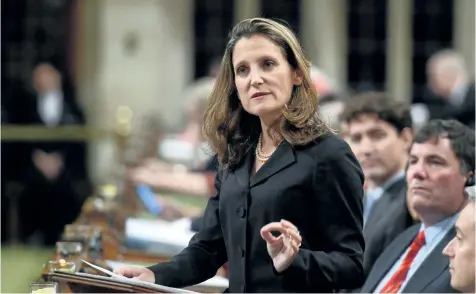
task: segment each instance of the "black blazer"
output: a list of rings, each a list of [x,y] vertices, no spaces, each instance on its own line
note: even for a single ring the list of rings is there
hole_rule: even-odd
[[[176,287],[183,287],[199,283],[214,276],[219,268],[228,260],[230,269],[229,282],[229,292],[331,292],[335,289],[358,287],[363,281],[362,259],[364,243],[362,233],[362,218],[363,174],[358,162],[347,144],[333,134],[327,134],[306,146],[294,148],[284,141],[255,175],[250,176],[254,161],[254,149],[249,151],[241,165],[234,171],[219,171],[215,183],[217,194],[209,200],[205,213],[201,230],[194,237],[187,248],[168,262],[155,265],[149,268],[155,273],[156,283]],[[266,249],[266,242],[260,237],[260,228],[271,222],[278,222],[282,219],[289,220],[298,227],[303,238],[301,249],[292,265],[281,274],[276,273]]]
[[[449,263],[448,258],[441,253],[444,248],[455,235],[455,230],[451,229],[427,257],[417,270],[403,289],[402,292],[407,293],[446,293],[455,292],[450,285],[450,276],[448,267]],[[406,250],[418,233],[420,228],[420,224],[416,224],[405,231],[392,242],[378,259],[375,264],[362,289],[362,293],[366,293],[373,292],[384,277],[401,255]]]
[[[464,100],[462,104],[458,106],[453,106],[445,99],[438,98],[437,96],[431,94],[425,99],[430,113],[430,119],[450,119],[452,118],[457,120],[471,128],[475,129],[475,84],[473,81],[468,87],[467,91],[465,95]]]
[[[408,210],[406,200],[406,179],[402,177],[387,188],[384,193],[374,205],[371,211],[363,231],[365,241],[364,264],[364,271],[367,276],[370,272],[375,262],[387,246],[399,235],[409,227],[413,225],[414,222]]]

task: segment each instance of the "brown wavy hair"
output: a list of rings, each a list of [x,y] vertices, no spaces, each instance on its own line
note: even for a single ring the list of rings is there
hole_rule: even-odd
[[[281,117],[275,123],[279,132],[279,136],[294,146],[308,144],[324,134],[331,131],[318,114],[317,108],[318,102],[317,92],[312,85],[310,77],[310,63],[305,57],[301,45],[292,30],[286,25],[280,22],[263,18],[254,18],[241,21],[232,29],[222,60],[218,76],[204,115],[203,134],[212,148],[217,154],[222,168],[232,170],[239,165],[247,152],[255,146],[261,132],[261,126],[259,118],[246,112],[241,105],[236,89],[232,58],[234,47],[241,38],[249,38],[254,35],[258,34],[266,37],[282,49],[283,54],[292,68],[302,74],[302,83],[298,86],[294,86],[291,98]]]

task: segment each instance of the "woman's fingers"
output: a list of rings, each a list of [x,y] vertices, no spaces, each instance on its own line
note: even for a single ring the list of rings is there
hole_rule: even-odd
[[[284,228],[288,229],[292,229],[298,231],[297,227],[293,224],[290,222],[286,220],[282,219],[280,222]]]
[[[298,243],[294,240],[291,239],[286,242],[285,243],[285,247],[282,252],[285,254],[288,259],[293,259],[299,250],[299,243]]]
[[[286,229],[280,222],[272,222],[262,227],[261,231],[265,230],[266,231],[272,232],[274,231],[278,232],[285,233]]]
[[[262,237],[267,243],[271,244],[275,244],[279,241],[278,238],[280,237],[276,237],[271,233],[278,232],[285,236],[284,242],[293,241],[295,242],[296,246],[300,247],[302,242],[302,238],[299,232],[296,227],[291,222],[284,220],[279,221],[281,222],[273,222],[263,226],[260,232]]]
[[[273,236],[272,232],[279,232],[283,234],[287,233],[286,232],[286,229],[278,222],[274,222],[266,225],[262,227],[260,233],[263,239],[268,243],[273,244],[279,241],[278,238],[280,237],[277,237]]]
[[[293,252],[293,257],[299,250],[299,248],[301,244],[299,243],[295,243],[297,242],[293,241],[292,240],[291,245]]]
[[[291,229],[287,229],[286,233],[290,239],[291,239],[297,243],[295,244],[300,244],[302,242],[302,238],[299,233],[295,230]]]

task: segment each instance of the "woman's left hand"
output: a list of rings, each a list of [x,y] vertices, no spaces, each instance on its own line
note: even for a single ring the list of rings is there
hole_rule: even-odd
[[[262,238],[266,241],[268,252],[273,261],[273,264],[277,272],[281,272],[287,269],[295,259],[301,245],[302,239],[297,228],[290,222],[282,219],[281,222],[275,222],[265,225],[260,231]],[[280,232],[281,234],[277,237],[273,236],[272,232]]]

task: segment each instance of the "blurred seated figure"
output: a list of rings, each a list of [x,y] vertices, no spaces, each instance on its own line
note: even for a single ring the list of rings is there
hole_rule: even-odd
[[[336,130],[343,139],[345,139],[345,126],[342,125],[346,122],[343,122],[340,118],[343,111],[345,107],[345,99],[341,95],[335,94],[329,94],[319,99],[319,112],[329,125],[332,129]],[[341,131],[344,131],[344,136],[342,136]]]
[[[21,236],[23,241],[41,245],[53,245],[59,237],[65,225],[74,221],[79,214],[83,202],[90,190],[86,169],[86,144],[82,142],[49,141],[47,142],[29,142],[25,157],[28,161],[23,176],[22,183],[24,187],[19,200],[19,211],[21,227]],[[76,103],[73,90],[59,70],[49,63],[39,63],[33,71],[33,91],[28,91],[16,107],[15,122],[25,125],[42,125],[46,127],[53,127],[65,125],[84,125],[84,116]]]
[[[311,79],[313,85],[317,92],[319,96],[319,103],[321,103],[321,99],[326,96],[335,94],[340,91],[339,90],[334,80],[332,79],[325,73],[322,70],[316,66],[312,66],[310,71]]]
[[[202,141],[201,133],[203,112],[208,98],[212,91],[214,84],[214,79],[207,77],[197,81],[186,91],[185,110],[187,123],[183,131],[176,135],[171,135],[165,138],[159,143],[158,154],[162,160],[154,159],[148,159],[130,174],[131,179],[137,184],[146,184],[158,189],[168,190],[184,194],[194,195],[204,197],[210,197],[213,193],[213,182],[217,169],[217,160],[209,155],[205,145]]]
[[[449,272],[451,276],[451,284],[452,288],[463,293],[475,293],[476,274],[475,271],[476,258],[475,249],[475,202],[474,185],[466,189],[468,196],[469,202],[459,215],[455,225],[456,235],[448,244],[443,251],[443,254],[449,257],[450,262],[449,267]]]
[[[175,192],[201,197],[207,198],[215,193],[214,182],[219,165],[217,156],[216,155],[212,157],[204,168],[200,170],[177,172],[160,172],[148,175],[150,177],[155,179],[157,176],[164,175],[163,182],[159,180],[156,182],[161,183],[160,188]],[[184,217],[171,223],[177,228],[183,228],[197,232],[201,226],[202,219],[201,212],[198,216],[196,211],[188,213],[176,204],[164,197],[157,196],[160,203],[163,206],[164,212],[168,210],[174,210],[181,213]],[[190,220],[187,216],[193,216]],[[150,185],[156,187],[159,185]]]
[[[430,119],[455,119],[468,126],[474,129],[475,125],[475,86],[474,79],[470,77],[463,56],[454,50],[446,49],[438,52],[431,56],[427,63],[427,79],[429,86],[430,93],[424,100],[428,107]]]
[[[183,108],[184,108],[185,118],[186,124],[183,130],[178,134],[170,137],[176,138],[183,142],[187,142],[191,144],[196,148],[200,149],[203,143],[201,134],[203,113],[205,109],[208,98],[212,92],[215,81],[212,77],[204,77],[196,81],[185,90],[185,96]]]
[[[348,99],[348,95],[341,88],[337,86],[336,82],[332,79],[316,66],[312,66],[310,72],[313,85],[318,93],[319,112],[333,130],[336,130],[341,138],[345,140],[347,139],[347,123],[342,119],[341,115],[345,107],[345,104]]]
[[[204,167],[190,170],[185,169],[181,166],[177,166],[175,169],[171,166],[158,161],[154,162],[148,162],[132,171],[130,178],[137,184],[145,184],[157,189],[175,192],[192,196],[204,197],[207,198],[213,195],[213,183],[218,167],[218,162],[216,157],[211,157]]]

